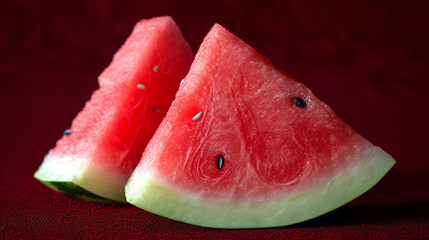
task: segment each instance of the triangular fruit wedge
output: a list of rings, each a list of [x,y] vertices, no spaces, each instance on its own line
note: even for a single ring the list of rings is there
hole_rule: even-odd
[[[106,201],[110,200],[125,202],[124,186],[141,157],[143,151],[171,104],[181,81],[188,71],[193,59],[193,54],[189,45],[182,35],[179,29],[171,17],[166,16],[143,20],[137,23],[132,33],[115,55],[112,62],[99,77],[99,89],[95,91],[83,109],[73,121],[71,128],[65,131],[64,135],[47,155],[34,177],[55,190],[84,199],[96,201]]]
[[[325,104],[315,97],[309,89],[278,70],[267,60],[245,43],[222,27],[216,24],[204,39],[188,74],[184,80],[167,114],[145,151],[140,162],[126,186],[127,201],[147,211],[176,220],[197,225],[218,228],[256,228],[282,226],[301,222],[318,216],[341,206],[362,194],[378,182],[396,162],[392,157],[362,137],[346,124]]]

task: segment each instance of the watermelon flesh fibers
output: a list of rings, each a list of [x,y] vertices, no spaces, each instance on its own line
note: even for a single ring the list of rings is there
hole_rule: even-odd
[[[147,211],[180,221],[197,225],[218,228],[253,228],[282,226],[301,222],[318,216],[341,206],[362,194],[378,182],[395,163],[394,159],[381,149],[376,147],[357,133],[340,119],[328,106],[315,97],[309,89],[275,68],[268,60],[261,56],[252,48],[222,27],[216,24],[204,39],[188,74],[184,80],[166,116],[145,151],[140,162],[126,186],[127,201]]]
[[[99,77],[99,89],[95,91],[83,110],[74,119],[71,127],[48,154],[34,176],[39,180],[55,190],[89,200],[98,201],[125,201],[124,186],[138,162],[145,147],[165,115],[173,99],[181,81],[188,71],[193,59],[193,55],[190,46],[182,36],[178,27],[170,17],[158,17],[138,22],[132,33],[115,55],[112,62]]]

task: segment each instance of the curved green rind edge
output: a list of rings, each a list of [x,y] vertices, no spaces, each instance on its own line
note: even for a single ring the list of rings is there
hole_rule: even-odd
[[[125,204],[122,202],[120,202],[105,198],[95,194],[79,186],[72,182],[50,181],[43,181],[39,179],[37,179],[45,185],[54,190],[61,193],[74,197],[84,200],[89,201],[100,203],[120,203]]]
[[[133,174],[125,189],[127,201],[132,204],[147,211],[175,220],[196,225],[214,228],[261,228],[285,226],[305,221],[319,216],[335,209],[353,200],[370,189],[388,172],[395,163],[394,159],[380,148],[376,147],[355,167],[351,167],[319,187],[273,202],[243,203],[226,202],[209,200],[179,193],[161,185],[148,177],[134,176],[139,173]]]
[[[110,203],[115,202],[92,193],[77,185],[72,182],[42,182],[46,185],[54,190],[65,194],[70,196],[79,198],[84,200],[102,203]]]
[[[34,177],[42,183],[52,189],[58,192],[63,193],[67,195],[89,201],[101,203],[124,203],[114,200],[105,198],[85,189],[78,184],[75,183],[76,179],[76,175],[82,170],[82,166],[81,162],[77,161],[72,161],[64,163],[49,160],[48,157],[45,157],[44,161],[37,171],[35,172]]]

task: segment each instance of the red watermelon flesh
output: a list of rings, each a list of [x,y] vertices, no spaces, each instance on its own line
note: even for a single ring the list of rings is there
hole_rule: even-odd
[[[124,188],[125,184],[138,162],[145,147],[165,115],[173,99],[181,81],[188,71],[194,56],[189,45],[183,37],[179,29],[171,17],[158,17],[138,22],[132,33],[115,55],[112,62],[99,77],[99,89],[95,91],[83,110],[75,118],[70,129],[72,134],[63,136],[45,158],[35,177],[49,186],[57,190],[86,199],[101,201],[105,198],[117,201],[125,201]]]
[[[347,203],[366,191],[382,178],[395,162],[388,154],[365,139],[344,122],[324,103],[317,99],[307,87],[275,68],[268,60],[261,56],[252,48],[222,27],[216,24],[207,35],[200,48],[188,74],[184,80],[169,111],[151,141],[126,187],[127,201],[148,211],[170,218],[193,224],[211,227],[230,228],[267,227],[287,225],[313,218]]]

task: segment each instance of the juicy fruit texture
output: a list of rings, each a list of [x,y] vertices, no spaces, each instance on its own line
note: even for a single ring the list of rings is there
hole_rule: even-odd
[[[95,91],[83,110],[74,119],[71,127],[48,154],[36,173],[35,177],[55,190],[86,199],[97,201],[125,201],[124,186],[139,160],[144,149],[169,108],[181,81],[188,71],[193,59],[193,55],[189,45],[183,37],[178,27],[170,17],[158,17],[138,22],[132,33],[115,55],[112,62],[99,77],[99,89]]]
[[[145,151],[126,188],[127,201],[143,209],[166,217],[193,224],[219,228],[249,228],[282,226],[311,219],[345,204],[366,191],[379,181],[396,162],[380,148],[374,146],[336,116],[328,106],[315,97],[307,87],[274,68],[272,64],[249,46],[222,27],[216,24],[204,39],[188,74],[184,80],[169,111]]]

